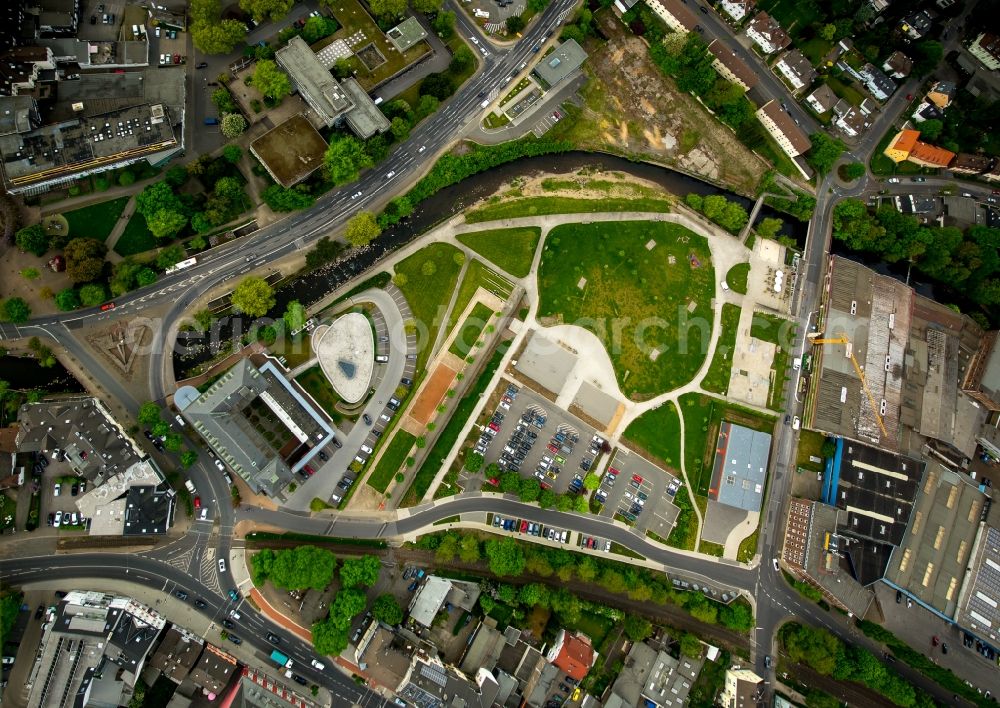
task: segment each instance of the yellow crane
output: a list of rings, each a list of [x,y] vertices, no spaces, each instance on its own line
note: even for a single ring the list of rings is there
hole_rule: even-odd
[[[810,343],[818,345],[837,344],[841,344],[845,346],[846,352],[861,382],[863,389],[869,400],[875,418],[884,436],[888,439],[889,435],[879,411],[879,407],[876,403],[874,398],[869,388],[864,374],[853,353],[853,346],[848,338],[844,333],[835,338],[811,338]]]

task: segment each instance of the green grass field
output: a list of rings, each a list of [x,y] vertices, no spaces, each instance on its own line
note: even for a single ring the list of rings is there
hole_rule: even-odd
[[[83,237],[90,238],[104,242],[111,233],[129,200],[129,196],[102,202],[68,212],[63,214],[69,225],[69,233],[72,238]]]
[[[478,288],[481,287],[496,294],[504,300],[508,297],[512,289],[511,283],[485,265],[477,259],[473,259],[469,264],[459,289],[454,306],[449,314],[449,319],[447,325],[447,331],[451,331],[475,294]]]
[[[785,385],[789,376],[789,350],[779,347],[775,352],[772,363],[772,367],[774,375],[769,392],[767,407],[771,409],[779,412],[784,410],[784,393]]]
[[[394,270],[405,277],[405,282],[398,285],[406,298],[411,309],[418,333],[416,370],[423,370],[443,319],[444,311],[454,290],[461,267],[455,260],[456,254],[461,254],[460,250],[449,244],[436,243],[423,248],[397,264]]]
[[[491,204],[466,213],[466,223],[478,223],[497,220],[541,215],[625,211],[667,213],[671,211],[671,203],[668,199],[646,198],[633,199],[623,198],[590,199],[569,197],[545,196],[541,197],[530,197]]]
[[[708,391],[724,395],[728,392],[733,356],[741,311],[739,306],[729,303],[725,303],[722,310],[721,327],[712,362],[701,384],[702,388]]]
[[[804,430],[800,430],[796,456],[797,458],[796,465],[815,472],[823,469],[823,463],[815,463],[810,460],[810,456],[822,457],[821,450],[823,444],[825,440],[825,436],[819,432]]]
[[[298,375],[295,379],[331,417],[336,423],[344,417],[337,411],[335,406],[340,400],[329,382],[318,365],[310,368]]]
[[[406,458],[416,439],[415,435],[403,430],[398,430],[393,437],[389,444],[383,451],[377,465],[368,477],[367,484],[381,493],[385,493],[388,486],[405,462]]]
[[[462,234],[457,237],[459,241],[508,273],[517,277],[524,277],[528,275],[540,235],[540,228],[536,227],[499,229]]]
[[[474,307],[459,329],[449,350],[463,359],[473,351],[478,340],[493,313],[491,309],[480,301]]]
[[[782,317],[768,313],[760,312],[754,312],[752,319],[750,333],[752,337],[781,346],[785,348],[790,348],[794,340],[796,326],[793,322]]]
[[[770,416],[764,416],[754,411],[732,404],[711,396],[697,393],[688,393],[681,396],[679,400],[682,415],[684,415],[685,439],[685,466],[688,477],[698,496],[707,496],[711,479],[713,452],[707,449],[710,441],[713,445],[718,433],[720,422],[724,419],[758,431],[773,433],[775,418]]]
[[[726,282],[731,289],[735,292],[745,295],[747,291],[748,278],[750,269],[750,263],[741,263],[731,267],[726,276]]]
[[[605,343],[623,393],[640,401],[688,382],[704,360],[713,318],[710,305],[715,276],[706,239],[678,225],[658,222],[605,222],[586,224],[566,224],[553,229],[546,240],[539,272],[540,316],[586,327]]]
[[[642,449],[651,456],[657,459],[670,469],[680,470],[680,422],[677,410],[672,402],[667,401],[664,405],[646,412],[632,422],[624,432],[624,438]]]
[[[148,228],[145,217],[136,212],[132,216],[123,232],[115,244],[114,251],[123,257],[140,253],[156,248],[158,244],[155,237]]]

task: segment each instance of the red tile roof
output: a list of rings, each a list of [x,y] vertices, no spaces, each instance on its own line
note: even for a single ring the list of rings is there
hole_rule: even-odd
[[[571,634],[563,630],[564,636],[560,650],[551,663],[568,675],[578,681],[582,680],[587,674],[594,663],[596,656],[590,640],[585,634]]]

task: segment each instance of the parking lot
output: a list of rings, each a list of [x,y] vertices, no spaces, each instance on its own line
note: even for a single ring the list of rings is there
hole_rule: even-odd
[[[599,489],[595,492],[596,498],[604,504],[601,515],[619,520],[635,527],[643,533],[650,531],[663,538],[667,537],[674,526],[679,510],[672,501],[681,484],[681,480],[671,475],[640,456],[627,450],[618,449],[603,476]]]
[[[508,517],[497,514],[487,514],[487,523],[498,529],[517,534],[517,533],[546,539],[555,543],[583,545],[582,538],[575,541],[576,532],[558,527],[550,526],[517,518]],[[604,542],[599,546],[594,545],[596,550],[610,550],[610,542]]]
[[[595,433],[594,429],[533,391],[513,383],[501,382],[500,389],[503,394],[491,419],[477,442],[476,451],[484,456],[486,464],[496,463],[504,470],[517,471],[524,477],[535,475],[544,487],[561,494],[571,490],[579,492],[582,488],[582,478],[594,467],[601,450],[592,445]]]

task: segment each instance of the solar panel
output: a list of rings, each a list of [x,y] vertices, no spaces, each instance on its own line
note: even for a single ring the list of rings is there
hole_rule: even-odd
[[[420,669],[420,675],[433,682],[442,688],[445,688],[447,684],[447,678],[443,671],[438,667],[433,665],[423,664]]]

